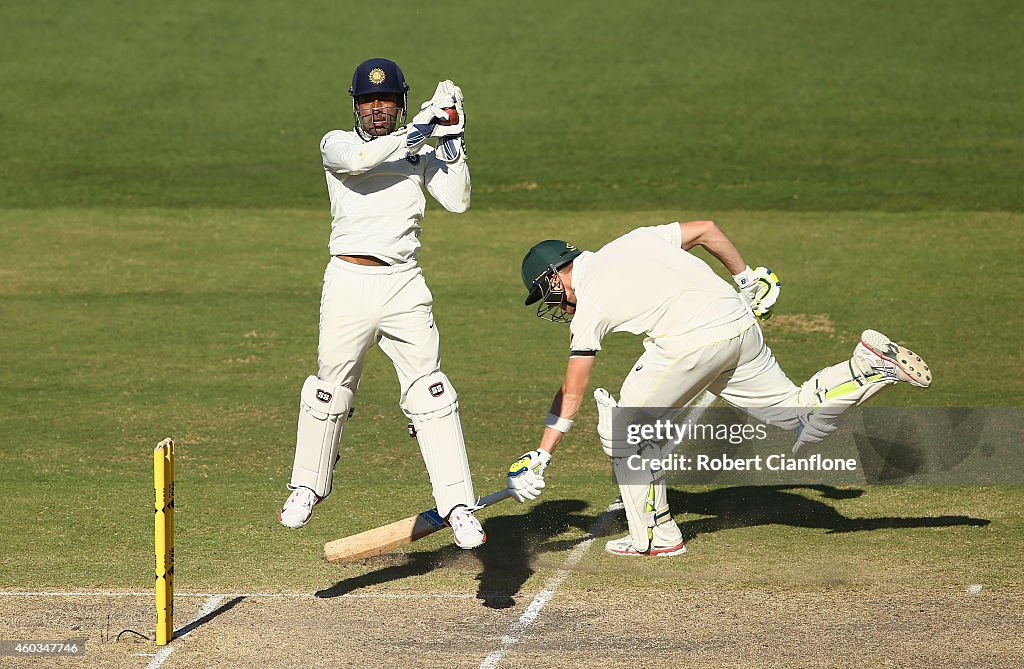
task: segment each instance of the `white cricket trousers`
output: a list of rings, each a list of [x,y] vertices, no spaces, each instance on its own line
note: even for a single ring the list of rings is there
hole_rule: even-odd
[[[397,373],[401,390],[400,403],[404,406],[409,387],[417,380],[440,370],[439,335],[432,315],[432,297],[419,266],[414,262],[390,266],[367,266],[355,264],[333,257],[325,270],[320,309],[318,359],[318,377],[323,381],[340,384],[356,392],[361,377],[366,354],[376,343],[391,360]]]
[[[636,362],[624,381],[618,405],[626,407],[673,407],[686,405],[705,389],[739,408],[754,409],[749,413],[758,416],[757,408],[798,406],[800,390],[784,373],[764,340],[759,326],[755,323],[736,337],[697,348],[678,346],[674,337],[647,338],[644,342],[645,351]],[[787,428],[795,429],[795,422]]]
[[[457,505],[473,506],[476,500],[459,416],[457,394],[450,381],[440,370],[439,335],[432,315],[432,297],[419,266],[413,262],[392,266],[363,266],[332,258],[325,272],[320,312],[319,359],[319,380],[347,387],[354,395],[357,390],[368,350],[377,343],[393,363],[400,383],[400,406],[412,423],[430,480],[438,512],[445,517]],[[333,459],[329,456],[327,466],[333,466]]]

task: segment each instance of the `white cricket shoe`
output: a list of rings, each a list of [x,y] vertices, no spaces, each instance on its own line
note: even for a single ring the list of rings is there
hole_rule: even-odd
[[[644,552],[637,551],[633,546],[630,534],[624,537],[608,541],[605,546],[605,551],[614,555],[656,557],[666,557],[684,554],[687,550],[685,544],[682,542],[672,546],[652,546],[648,551]]]
[[[453,530],[454,540],[457,546],[463,549],[473,549],[486,542],[486,535],[479,521],[465,505],[458,505],[452,509],[446,520]]]
[[[321,499],[310,489],[306,487],[297,487],[286,500],[279,515],[279,519],[282,525],[295,529],[301,528],[307,524],[311,517],[313,508]]]
[[[907,382],[917,387],[926,388],[932,383],[932,375],[928,366],[919,355],[892,341],[882,333],[872,330],[865,330],[862,334],[861,339],[854,351],[854,356],[874,370],[899,381]]]

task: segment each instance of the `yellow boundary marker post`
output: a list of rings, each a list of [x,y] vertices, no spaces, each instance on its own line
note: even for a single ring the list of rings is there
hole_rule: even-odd
[[[154,538],[156,563],[155,570],[155,599],[157,619],[156,626],[156,645],[166,645],[173,637],[174,522],[174,441],[168,438],[160,442],[154,450],[155,527]]]

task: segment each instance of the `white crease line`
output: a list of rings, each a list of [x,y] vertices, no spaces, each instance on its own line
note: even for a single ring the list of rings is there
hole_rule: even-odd
[[[167,645],[160,650],[154,657],[152,661],[147,665],[147,669],[157,669],[162,666],[174,651],[174,647],[171,645]]]
[[[494,669],[514,644],[518,643],[520,636],[539,616],[543,609],[553,598],[574,567],[578,564],[615,513],[611,507],[600,515],[589,531],[589,536],[575,547],[552,578],[547,581],[543,590],[537,594],[525,611],[510,626],[507,634],[502,637],[500,647],[489,654],[479,665],[479,669]]]
[[[588,537],[574,548],[554,576],[545,583],[545,588],[537,595],[519,618],[510,625],[508,633],[502,637],[500,647],[490,653],[479,665],[479,669],[494,669],[526,630],[539,616],[543,609],[554,597],[560,587],[575,567],[589,550],[596,538],[602,534],[605,527],[614,515],[613,509],[618,509],[618,505],[614,503],[598,517],[590,530]],[[695,420],[700,417],[708,406],[713,403],[715,396],[705,391],[688,405],[689,409],[687,416]]]
[[[147,669],[159,669],[175,650],[174,644],[182,642],[197,628],[193,628],[180,636],[173,639],[172,642],[160,649],[151,662],[147,665]],[[186,627],[193,624],[214,612],[225,598],[225,595],[214,595],[209,597],[193,619]]]

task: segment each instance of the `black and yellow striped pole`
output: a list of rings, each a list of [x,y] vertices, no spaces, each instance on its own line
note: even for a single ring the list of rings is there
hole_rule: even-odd
[[[156,629],[156,645],[166,645],[173,637],[174,519],[174,443],[170,438],[162,440],[154,450],[155,528],[155,597],[157,618]]]

